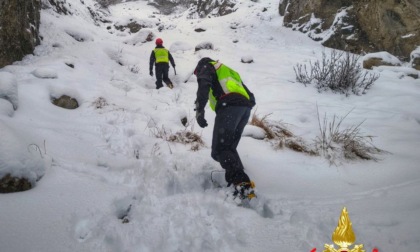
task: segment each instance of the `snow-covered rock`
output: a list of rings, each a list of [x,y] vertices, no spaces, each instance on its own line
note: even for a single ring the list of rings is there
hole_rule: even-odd
[[[363,68],[367,69],[371,69],[375,66],[384,66],[382,65],[389,66],[401,66],[402,64],[400,60],[398,58],[387,52],[383,51],[384,52],[370,53],[368,54],[363,57]]]
[[[12,116],[14,114],[14,110],[12,104],[8,101],[4,99],[0,99],[0,115]]]
[[[151,30],[147,29],[142,29],[132,37],[124,42],[125,43],[131,45],[135,45],[139,44],[153,41],[153,40],[155,37],[154,33]]]
[[[30,138],[23,134],[9,127],[4,123],[0,123],[0,179],[8,175],[14,178],[24,178],[30,182],[33,187],[39,179],[41,179],[45,172],[47,164],[40,148],[32,142]]]
[[[8,72],[0,72],[0,99],[4,99],[9,101],[12,105],[15,111],[18,107],[18,88],[16,79],[14,75]],[[2,108],[6,110],[4,103],[2,104],[4,105],[0,105]]]
[[[169,49],[171,52],[175,52],[179,51],[183,52],[185,51],[192,50],[193,48],[193,46],[186,42],[182,41],[174,41],[176,42],[172,43]]]
[[[244,56],[241,57],[241,62],[244,63],[253,63],[254,61],[253,57],[248,55]]]
[[[58,78],[58,74],[57,73],[54,69],[46,67],[43,67],[35,69],[32,73],[35,77],[45,79],[53,79]]]

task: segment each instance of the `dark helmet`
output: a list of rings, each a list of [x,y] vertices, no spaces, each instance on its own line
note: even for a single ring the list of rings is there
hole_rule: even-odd
[[[206,57],[205,57],[201,59],[200,59],[194,71],[194,75],[198,75],[197,74],[201,69],[204,65],[212,61],[215,61],[210,58]]]
[[[158,45],[162,45],[163,44],[163,40],[161,38],[157,38],[155,42],[157,46]]]

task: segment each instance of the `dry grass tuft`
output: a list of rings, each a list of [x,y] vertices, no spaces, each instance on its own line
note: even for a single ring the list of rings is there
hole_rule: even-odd
[[[167,141],[172,142],[181,143],[185,145],[191,144],[191,150],[193,151],[197,151],[202,147],[204,146],[204,141],[203,141],[201,136],[194,132],[186,130],[182,131],[179,131],[174,134],[172,134],[168,137]]]
[[[260,118],[254,112],[250,124],[262,128],[266,134],[266,140],[272,143],[275,149],[287,148],[297,152],[308,154],[312,156],[322,155],[330,161],[330,164],[336,164],[341,160],[355,160],[357,159],[378,161],[377,154],[388,153],[376,147],[372,143],[373,136],[365,135],[361,133],[360,127],[362,123],[342,129],[342,125],[344,120],[350,113],[341,118],[334,116],[331,121],[327,121],[326,117],[321,123],[318,110],[317,109],[320,134],[311,144],[306,143],[302,138],[294,135],[291,131],[287,129],[284,123],[267,120],[269,115],[266,115]]]
[[[271,121],[267,119],[269,115],[266,115],[260,118],[254,113],[251,120],[250,124],[259,127],[263,129],[266,134],[266,139],[272,142],[276,149],[281,149],[285,147],[298,152],[306,153],[312,155],[318,155],[315,151],[308,147],[306,143],[300,138],[296,136],[289,130],[286,127],[282,122]]]
[[[274,139],[275,137],[275,135],[270,128],[267,123],[266,118],[270,115],[265,115],[264,117],[260,118],[254,113],[251,120],[250,125],[253,125],[263,129],[266,134],[266,138],[269,139]]]
[[[260,118],[254,113],[251,120],[250,125],[253,125],[262,128],[266,133],[266,138],[272,140],[270,139],[285,138],[294,137],[293,133],[287,129],[285,125],[283,123],[270,121],[267,119],[270,114],[266,115],[261,118]]]
[[[325,115],[322,124],[320,118],[318,108],[317,109],[318,119],[320,132],[320,136],[317,137],[315,141],[317,148],[326,158],[330,160],[330,163],[335,164],[337,159],[342,158],[349,160],[361,159],[378,161],[378,158],[374,155],[385,153],[387,152],[376,147],[372,144],[373,136],[361,134],[361,126],[363,122],[343,129],[341,127],[345,119],[352,111],[348,112],[344,117],[339,118],[334,115],[332,120],[328,122]]]
[[[314,150],[311,149],[299,138],[296,139],[289,139],[285,142],[285,146],[288,148],[297,152],[300,152],[308,154],[312,156],[315,156],[319,154]]]
[[[92,106],[93,106],[97,109],[99,109],[104,108],[104,107],[109,105],[105,98],[101,97],[99,97],[94,101],[92,102]]]
[[[157,138],[160,138],[168,142],[176,143],[180,143],[186,145],[191,145],[191,150],[193,151],[197,151],[203,147],[205,146],[204,142],[202,139],[201,135],[198,134],[192,131],[187,129],[173,133],[171,131],[167,131],[162,125],[162,128],[160,129],[156,127],[152,129],[151,130],[152,134]]]

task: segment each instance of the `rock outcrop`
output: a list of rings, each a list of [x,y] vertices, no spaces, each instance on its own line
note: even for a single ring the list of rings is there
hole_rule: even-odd
[[[284,25],[308,34],[314,40],[321,41],[324,46],[358,53],[386,51],[402,59],[407,60],[414,49],[420,45],[420,1],[416,0],[304,0],[285,0],[279,4],[279,14],[284,15]]]
[[[153,0],[148,3],[154,6],[159,9],[161,13],[165,14],[169,14],[174,12],[178,9],[188,9],[189,13],[188,18],[203,18],[209,16],[223,16],[231,13],[235,11],[235,7],[236,1],[232,0],[214,0],[210,1],[194,0],[180,0],[175,3],[173,0]]]
[[[0,68],[22,59],[26,55],[32,53],[35,47],[40,43],[39,34],[40,11],[41,5],[40,0],[0,0]]]

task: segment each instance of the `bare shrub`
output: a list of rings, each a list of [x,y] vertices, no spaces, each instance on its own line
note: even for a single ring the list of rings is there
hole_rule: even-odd
[[[329,57],[323,52],[321,61],[309,62],[309,70],[306,65],[298,64],[294,67],[297,81],[305,85],[314,83],[319,92],[322,92],[328,90],[348,96],[352,93],[357,95],[364,94],[373,84],[379,77],[379,74],[370,73],[364,70],[359,63],[360,56],[346,52],[340,52],[333,50]]]
[[[363,122],[343,129],[341,127],[344,120],[352,111],[348,112],[344,117],[340,118],[334,115],[333,119],[329,123],[325,115],[321,123],[319,112],[317,107],[317,111],[320,134],[315,140],[316,149],[323,154],[330,162],[331,164],[335,164],[336,161],[342,157],[349,160],[360,159],[377,161],[379,159],[374,155],[386,152],[374,146],[372,143],[373,136],[367,135],[362,135],[360,127]]]
[[[311,84],[311,83],[313,79],[312,75],[313,75],[312,71],[313,71],[311,66],[311,71],[312,72],[308,73],[307,66],[305,65],[299,64],[295,66],[294,69],[296,76],[296,80],[301,83],[307,86],[307,84]]]

